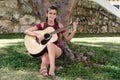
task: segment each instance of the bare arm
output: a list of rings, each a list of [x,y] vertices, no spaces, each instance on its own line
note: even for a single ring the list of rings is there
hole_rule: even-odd
[[[27,31],[26,29],[24,33],[27,35],[39,38],[41,40],[45,38],[40,34],[35,33],[34,31],[37,31],[39,29],[35,26],[30,28],[27,29]],[[43,23],[41,23],[41,26],[43,26]]]
[[[27,35],[33,36],[34,37],[38,35],[32,31],[34,31],[38,30],[36,26],[34,27],[28,28],[27,31],[26,29],[24,33]]]
[[[73,30],[71,34],[69,35],[68,36],[66,32],[64,33],[63,34],[63,35],[66,40],[66,41],[70,41],[74,36],[77,30],[77,22],[74,22],[73,25]],[[61,25],[60,23],[59,26],[63,27],[62,23]]]

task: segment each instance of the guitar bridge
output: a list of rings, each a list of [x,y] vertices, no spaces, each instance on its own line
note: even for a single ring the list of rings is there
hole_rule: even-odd
[[[38,44],[40,44],[40,42],[38,38],[36,36],[35,39]]]

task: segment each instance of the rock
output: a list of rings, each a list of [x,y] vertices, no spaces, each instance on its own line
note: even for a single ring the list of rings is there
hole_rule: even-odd
[[[101,31],[101,33],[105,33],[109,31],[107,31],[107,26],[102,26]]]
[[[29,25],[35,23],[35,19],[36,20],[34,16],[28,15],[23,16],[22,18],[20,18],[19,22],[20,20],[20,25]]]
[[[63,66],[59,66],[58,68],[57,66],[57,70],[61,70],[64,69]]]
[[[30,25],[23,25],[22,27],[21,25],[19,32],[23,32],[27,29],[31,27]]]
[[[19,32],[20,28],[20,25],[15,25],[13,31],[15,33],[19,33],[20,31]]]
[[[108,13],[108,11],[107,11],[103,8],[97,4],[88,0],[79,0],[77,8],[73,11],[73,15],[71,16],[72,19],[72,16],[75,18],[78,17],[82,18],[83,17],[87,18],[87,20],[83,22],[81,22],[78,28],[78,32],[83,33],[120,33],[120,27],[119,29],[120,23],[120,19],[112,14]],[[24,26],[32,26],[32,25],[37,23],[36,20],[36,15],[33,15],[37,12],[34,13],[33,7],[31,3],[31,0],[0,0],[0,23],[2,20],[3,24],[0,25],[1,27],[2,25],[1,29],[1,33],[6,32],[22,32],[25,30],[22,30],[28,28]],[[71,58],[73,58],[72,56]],[[6,21],[7,20],[9,21]]]
[[[11,8],[14,9],[18,8],[18,1],[16,0],[5,0],[5,5],[7,8]]]

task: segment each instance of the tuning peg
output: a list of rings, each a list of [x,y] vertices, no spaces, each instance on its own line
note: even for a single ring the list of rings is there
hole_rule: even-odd
[[[85,17],[84,16],[83,21],[87,21],[87,18]]]

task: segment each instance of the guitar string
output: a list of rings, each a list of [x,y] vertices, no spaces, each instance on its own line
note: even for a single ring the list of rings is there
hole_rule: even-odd
[[[63,27],[54,31],[48,34],[52,35],[56,33],[58,33],[64,30],[66,29],[64,28],[68,29],[72,27],[73,26],[69,26],[71,25],[70,23],[67,27]],[[78,19],[74,22],[78,22],[79,25],[81,21],[82,23],[82,20],[80,19]]]

